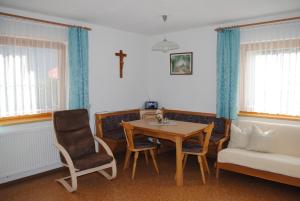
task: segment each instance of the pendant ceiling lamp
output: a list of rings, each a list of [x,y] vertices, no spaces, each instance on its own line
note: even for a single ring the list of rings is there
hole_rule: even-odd
[[[163,40],[157,43],[152,47],[152,51],[160,51],[165,53],[171,50],[175,50],[180,48],[178,44],[174,42],[170,41],[168,41],[165,37]],[[163,22],[166,23],[167,17],[167,15],[163,15],[162,18],[163,18]]]

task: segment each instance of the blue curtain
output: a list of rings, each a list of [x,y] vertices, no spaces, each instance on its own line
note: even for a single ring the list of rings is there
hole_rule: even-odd
[[[225,30],[218,32],[217,43],[217,117],[222,117],[230,119],[237,119],[237,97],[238,83],[239,71],[240,49],[240,29],[225,29]]]
[[[69,109],[73,109],[84,108],[89,109],[89,103],[88,70],[88,32],[86,29],[75,27],[70,27],[68,31],[68,40],[69,62],[70,69],[69,72]]]

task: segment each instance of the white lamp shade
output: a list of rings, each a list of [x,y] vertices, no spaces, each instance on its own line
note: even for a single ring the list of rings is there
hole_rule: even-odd
[[[152,47],[152,51],[160,51],[165,53],[171,50],[174,50],[179,49],[179,45],[177,43],[170,41],[169,41],[166,39],[164,39],[164,40],[157,43]]]

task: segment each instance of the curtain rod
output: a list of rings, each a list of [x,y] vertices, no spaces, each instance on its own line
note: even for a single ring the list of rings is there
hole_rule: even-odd
[[[7,16],[17,18],[33,21],[49,24],[55,25],[57,26],[72,27],[76,27],[85,29],[89,31],[92,30],[91,28],[87,27],[80,26],[67,24],[56,22],[50,21],[34,18],[18,15],[8,13],[0,12],[0,15],[5,16]]]
[[[236,25],[224,27],[220,27],[215,29],[215,31],[219,32],[220,31],[225,30],[223,29],[237,28],[248,27],[261,25],[268,24],[283,22],[287,21],[291,21],[300,19],[300,16],[296,17],[286,18],[281,19],[266,21],[259,22],[255,23],[251,23],[247,24]]]

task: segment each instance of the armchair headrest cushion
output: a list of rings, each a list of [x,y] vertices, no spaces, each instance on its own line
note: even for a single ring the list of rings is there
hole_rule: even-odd
[[[54,124],[56,131],[70,131],[79,129],[90,126],[89,125],[89,118],[88,113],[86,109],[79,109],[75,110],[72,110],[58,111],[54,113]]]
[[[83,109],[79,109],[77,110],[72,110],[55,112],[53,120],[54,121],[54,125],[56,136],[58,143],[62,145],[67,151],[72,159],[78,158],[87,154],[95,153],[95,146],[93,136],[90,127],[89,123],[89,119],[87,110]]]

